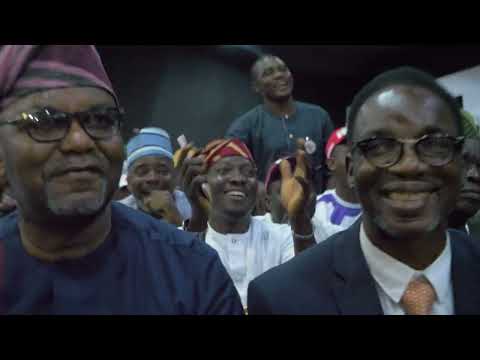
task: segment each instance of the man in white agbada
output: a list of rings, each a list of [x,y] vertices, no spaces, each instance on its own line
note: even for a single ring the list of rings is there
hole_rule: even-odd
[[[314,217],[311,219],[314,227],[315,240],[319,243],[327,239],[335,233],[346,230],[361,216],[362,210],[354,192],[348,185],[345,160],[348,150],[346,142],[347,129],[344,127],[336,130],[332,133],[326,146],[326,163],[333,177],[335,188],[324,192],[317,197],[317,202]]]
[[[282,168],[283,180],[282,187],[285,203],[292,226],[270,223],[251,215],[256,200],[257,186],[256,168],[249,150],[239,139],[217,140],[207,145],[203,151],[193,151],[182,163],[182,176],[183,186],[192,206],[192,217],[185,230],[202,232],[202,238],[217,251],[227,271],[233,280],[245,308],[247,304],[247,291],[249,283],[264,272],[289,260],[297,253],[315,244],[310,220],[304,212],[306,199],[308,198],[308,187],[303,183],[301,169],[292,174],[291,167],[287,161]],[[300,162],[304,163],[304,153],[300,153]],[[186,147],[185,154],[190,151]]]

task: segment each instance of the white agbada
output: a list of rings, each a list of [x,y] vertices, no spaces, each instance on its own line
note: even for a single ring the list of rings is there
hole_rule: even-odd
[[[212,247],[217,251],[222,262],[233,281],[236,288],[239,293],[244,308],[247,308],[247,297],[248,283],[263,273],[270,269],[288,261],[294,257],[294,245],[292,231],[289,225],[269,223],[265,221],[260,217],[252,217],[252,221],[247,233],[241,234],[221,234],[215,231],[209,224],[205,237],[206,243]]]

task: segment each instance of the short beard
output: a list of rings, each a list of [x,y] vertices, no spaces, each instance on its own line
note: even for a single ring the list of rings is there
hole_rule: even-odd
[[[73,200],[75,201],[60,199],[54,199],[54,197],[49,194],[49,188],[47,184],[45,196],[47,200],[47,208],[55,215],[63,218],[86,217],[93,217],[103,211],[109,199],[108,189],[106,180],[103,180],[100,192],[98,194],[95,198],[86,200]]]
[[[377,225],[382,232],[392,238],[395,239],[401,238],[405,236],[405,233],[400,234],[392,231],[383,220],[383,216],[377,216],[373,217],[372,222]],[[442,224],[439,218],[438,220],[432,223],[431,225],[424,229],[422,229],[422,233],[428,233],[432,232],[442,225]]]

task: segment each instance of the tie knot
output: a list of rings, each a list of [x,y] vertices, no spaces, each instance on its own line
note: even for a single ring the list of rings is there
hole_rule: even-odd
[[[424,276],[419,278],[411,281],[408,286],[401,300],[401,302],[407,315],[429,315],[431,312],[433,304],[436,299],[436,295],[435,290],[429,281]]]

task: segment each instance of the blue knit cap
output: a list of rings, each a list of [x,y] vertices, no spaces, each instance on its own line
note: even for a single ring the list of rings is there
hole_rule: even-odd
[[[136,160],[148,156],[154,156],[165,157],[173,159],[172,146],[169,134],[161,128],[150,127],[143,129],[127,143],[127,168],[129,169]]]

